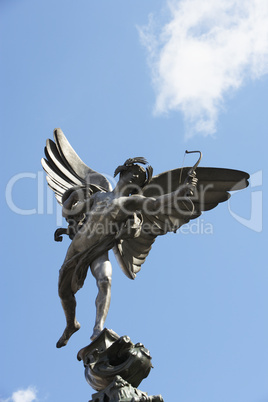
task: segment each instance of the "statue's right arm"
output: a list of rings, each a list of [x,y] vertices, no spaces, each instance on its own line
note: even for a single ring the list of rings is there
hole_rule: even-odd
[[[130,214],[138,210],[150,215],[151,214],[165,213],[166,207],[170,205],[177,205],[179,201],[185,202],[186,190],[190,187],[186,185],[181,185],[177,190],[171,193],[165,194],[159,197],[155,198],[151,197],[147,197],[140,195],[135,195],[127,197],[122,197],[121,202],[122,202],[121,209],[126,213]]]
[[[156,205],[156,199],[152,197],[147,197],[140,195],[131,195],[133,196],[125,197],[121,197],[119,200],[121,209],[125,212],[130,214],[138,210],[143,211],[151,211],[151,212],[155,209]]]

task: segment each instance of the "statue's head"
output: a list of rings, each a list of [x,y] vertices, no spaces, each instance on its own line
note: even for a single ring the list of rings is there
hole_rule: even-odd
[[[142,165],[147,165],[148,163],[145,158],[141,157],[137,157],[133,158],[130,158],[126,160],[124,164],[117,167],[114,173],[114,178],[119,174],[120,180],[124,180],[127,185],[133,185],[134,190],[133,193],[137,192],[139,188],[143,188],[147,184],[149,183],[152,177],[153,169],[149,164],[145,169]]]

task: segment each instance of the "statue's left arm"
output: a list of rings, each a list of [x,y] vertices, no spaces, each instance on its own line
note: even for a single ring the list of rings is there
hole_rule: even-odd
[[[190,184],[184,185],[179,186],[177,190],[167,194],[157,197],[147,197],[140,195],[135,195],[128,197],[124,197],[120,200],[122,211],[127,214],[139,210],[147,215],[151,215],[161,213],[167,213],[167,209],[171,207],[179,207],[180,210],[185,210],[186,208],[189,212],[190,207],[192,211],[192,204],[188,196],[193,194],[188,192],[191,191],[192,185]],[[188,204],[185,209],[186,202]]]

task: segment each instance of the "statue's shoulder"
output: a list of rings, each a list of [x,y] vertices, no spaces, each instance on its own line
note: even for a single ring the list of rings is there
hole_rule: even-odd
[[[106,199],[107,199],[107,196],[108,198],[110,193],[105,192],[101,191],[99,191],[91,195],[91,199],[93,203],[96,202],[102,201]]]

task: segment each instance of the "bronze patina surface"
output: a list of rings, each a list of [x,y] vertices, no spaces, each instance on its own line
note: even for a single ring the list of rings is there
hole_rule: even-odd
[[[70,338],[80,327],[75,315],[76,305],[75,293],[83,286],[89,267],[97,282],[98,292],[96,300],[96,319],[91,340],[95,339],[103,329],[105,320],[110,306],[112,267],[108,257],[108,250],[113,249],[122,270],[130,279],[134,279],[141,268],[157,236],[176,231],[183,225],[200,216],[202,212],[215,208],[218,204],[227,200],[230,196],[229,191],[247,188],[249,175],[241,171],[229,169],[198,167],[201,157],[193,167],[174,169],[155,176],[152,168],[143,157],[130,158],[115,169],[115,176],[119,174],[119,180],[114,190],[105,176],[88,167],[75,152],[60,129],[55,129],[54,134],[54,141],[48,139],[45,149],[45,157],[41,162],[47,174],[48,185],[54,192],[57,200],[63,208],[63,214],[69,227],[57,229],[55,233],[55,241],[62,241],[62,234],[69,235],[71,242],[59,275],[59,294],[66,319],[66,327],[56,346],[65,346]]]

